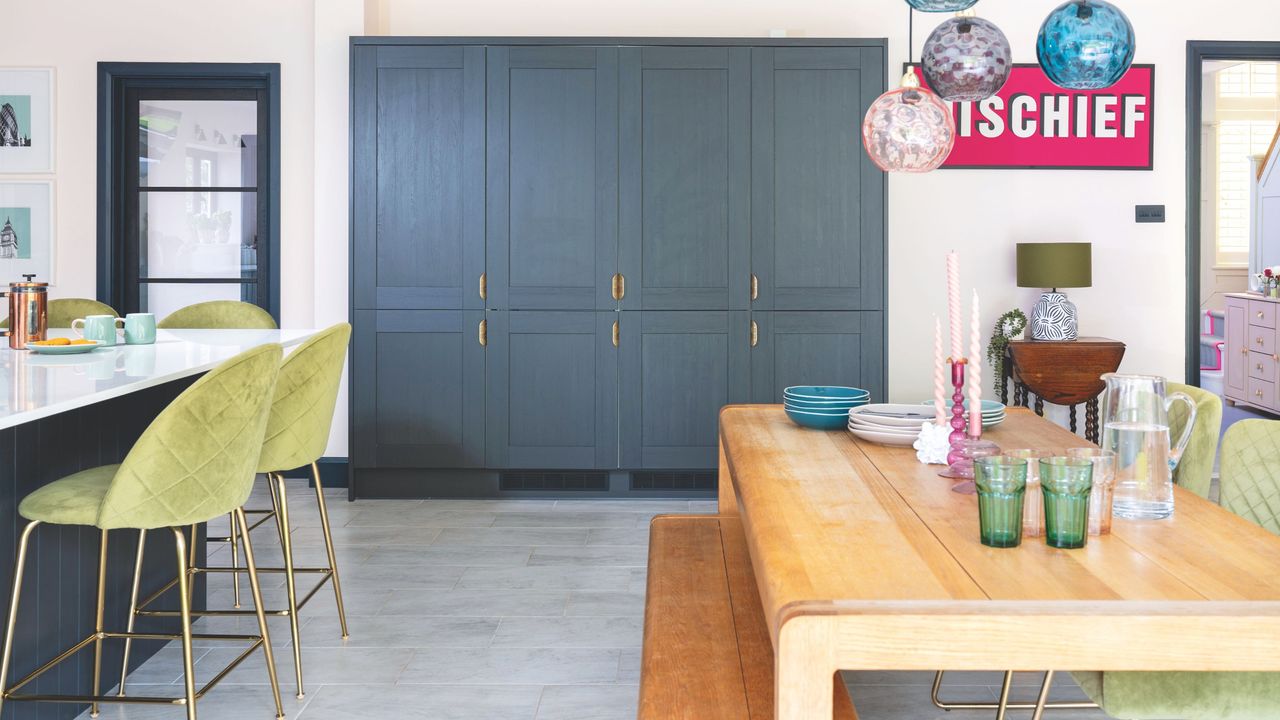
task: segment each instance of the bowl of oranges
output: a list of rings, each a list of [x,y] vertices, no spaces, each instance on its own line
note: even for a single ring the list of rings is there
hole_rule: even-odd
[[[91,352],[102,345],[99,341],[80,338],[70,338],[61,337],[38,341],[31,341],[26,344],[27,349],[39,354],[60,355],[77,354]]]

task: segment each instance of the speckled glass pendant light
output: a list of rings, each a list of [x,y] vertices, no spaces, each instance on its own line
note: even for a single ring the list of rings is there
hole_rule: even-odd
[[[1011,49],[1007,37],[995,24],[972,15],[971,11],[945,21],[934,30],[926,41],[921,54],[921,65],[927,85],[943,99],[949,101],[978,101],[995,95],[1007,82],[1012,66]]]
[[[925,12],[955,12],[967,9],[975,5],[978,0],[907,0],[907,2],[913,9]]]
[[[888,172],[929,172],[940,166],[950,153],[954,145],[956,133],[952,111],[936,94],[921,86],[914,69],[908,65],[899,87],[882,94],[870,106],[864,118],[862,128],[863,144],[871,160],[882,170]],[[909,9],[908,56],[913,45],[911,20],[913,11]]]
[[[1106,88],[1116,83],[1132,65],[1135,47],[1135,38],[1132,24],[1120,9],[1106,0],[1069,0],[1056,8],[1043,22],[1037,39],[1037,54],[1040,65],[1051,81],[1062,88],[1092,90]]]

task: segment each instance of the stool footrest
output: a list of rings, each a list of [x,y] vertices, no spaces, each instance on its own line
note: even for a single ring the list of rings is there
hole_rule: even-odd
[[[193,617],[255,616],[257,611],[251,608],[243,609],[221,610],[191,610],[189,614]],[[330,571],[308,592],[298,600],[297,607],[299,613],[312,597],[334,576]],[[175,610],[143,610],[141,602],[136,614],[141,617],[177,617],[181,614]],[[263,609],[265,615],[287,617],[291,614],[288,609],[280,610],[271,610]],[[295,573],[301,569],[295,568]]]

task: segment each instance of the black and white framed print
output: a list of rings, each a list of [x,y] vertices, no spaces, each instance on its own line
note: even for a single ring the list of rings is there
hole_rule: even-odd
[[[52,68],[0,68],[0,173],[51,173],[54,169],[54,124],[53,120],[54,72]]]
[[[21,279],[21,275],[32,274],[37,281],[53,282],[54,254],[55,253],[53,181],[24,181],[20,182],[0,182],[0,281],[7,282]]]

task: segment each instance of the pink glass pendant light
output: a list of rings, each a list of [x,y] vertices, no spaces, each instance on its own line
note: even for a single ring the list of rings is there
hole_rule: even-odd
[[[864,146],[871,160],[881,169],[887,172],[929,172],[939,167],[949,155],[955,142],[956,132],[951,109],[934,93],[920,86],[919,80],[913,69],[908,67],[900,86],[883,94],[872,103],[865,116],[862,129]]]

